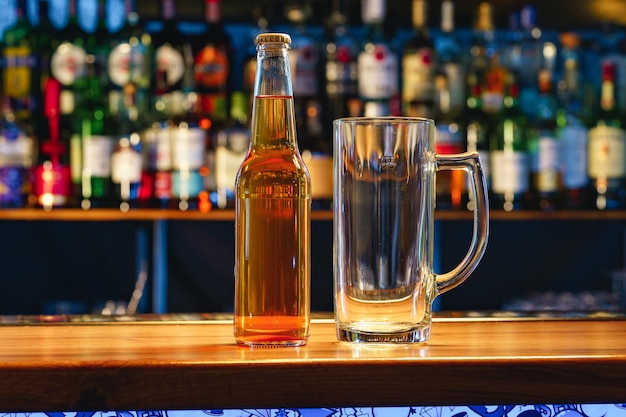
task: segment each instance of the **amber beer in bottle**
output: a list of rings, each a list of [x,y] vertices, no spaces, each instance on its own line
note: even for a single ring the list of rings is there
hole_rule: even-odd
[[[234,333],[238,346],[300,346],[306,343],[309,335],[310,309],[310,232],[311,186],[309,175],[298,150],[289,58],[290,36],[286,34],[265,33],[257,35],[257,67],[255,79],[253,112],[251,124],[251,145],[236,177],[235,227],[236,231],[234,323]]]

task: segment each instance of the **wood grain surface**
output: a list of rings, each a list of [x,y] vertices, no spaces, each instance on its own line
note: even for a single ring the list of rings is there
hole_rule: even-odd
[[[385,346],[341,343],[336,340],[334,324],[331,320],[318,320],[313,323],[310,341],[304,348],[249,349],[235,346],[230,321],[141,322],[133,323],[0,325],[0,409],[10,411],[59,411],[149,409],[187,409],[417,405],[604,402],[626,402],[626,320],[435,320],[431,339],[427,344]]]

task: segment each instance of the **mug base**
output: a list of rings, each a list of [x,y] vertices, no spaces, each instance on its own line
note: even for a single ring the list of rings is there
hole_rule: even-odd
[[[390,333],[371,331],[367,331],[362,329],[350,328],[345,328],[338,325],[337,328],[337,336],[339,341],[362,343],[420,343],[428,341],[430,334],[430,327],[421,327]]]

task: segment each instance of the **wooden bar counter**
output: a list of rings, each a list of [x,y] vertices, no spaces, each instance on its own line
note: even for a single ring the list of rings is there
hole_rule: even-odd
[[[626,320],[614,317],[560,318],[467,318],[448,316],[435,319],[431,340],[425,344],[388,346],[339,343],[336,339],[334,325],[331,319],[314,319],[309,345],[298,348],[252,349],[235,346],[230,320],[158,318],[133,321],[129,318],[97,322],[71,321],[33,323],[18,320],[0,325],[0,411],[66,411],[135,409],[170,410],[232,408],[408,406],[413,405],[579,403],[626,403]]]

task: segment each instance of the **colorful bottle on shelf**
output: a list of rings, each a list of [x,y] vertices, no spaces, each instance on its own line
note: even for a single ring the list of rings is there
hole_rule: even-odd
[[[198,95],[198,101],[199,111],[209,116],[215,129],[228,121],[230,96],[232,88],[233,50],[231,36],[225,31],[222,19],[221,0],[205,0],[204,6],[205,10],[206,30],[198,37],[192,40],[195,60],[194,65],[195,88]]]
[[[206,159],[207,149],[207,131],[192,119],[188,119],[180,122],[171,128],[172,182],[172,196],[174,204],[179,210],[198,209],[206,192],[205,180],[207,175],[207,163]]]
[[[479,154],[489,194],[491,191],[491,177],[489,144],[490,132],[492,125],[492,119],[483,111],[481,86],[475,78],[468,82],[469,89],[466,108],[464,117],[465,135],[465,140],[468,151],[474,151]],[[474,195],[468,194],[468,209],[473,211],[474,201]]]
[[[0,122],[0,208],[20,208],[28,205],[31,188],[30,179],[30,171],[35,161],[36,152],[34,139],[27,127],[18,122],[11,108],[9,97],[2,97],[2,112]]]
[[[527,139],[527,119],[521,110],[519,100],[519,92],[517,83],[513,76],[509,75],[503,109],[498,118],[491,135],[490,144],[492,197],[490,203],[494,209],[509,211],[528,208],[529,176],[529,160]]]
[[[350,116],[358,116],[361,108],[361,104],[358,98],[358,79],[357,58],[359,50],[359,45],[357,41],[349,32],[347,25],[347,17],[344,2],[340,0],[334,0],[333,5],[333,10],[329,19],[328,36],[325,49],[325,62],[324,73],[327,104],[324,114],[324,119],[327,126],[324,131],[326,135],[332,135],[332,126],[331,121],[336,118]]]
[[[462,113],[466,105],[466,72],[465,68],[466,64],[466,55],[455,31],[455,25],[454,2],[451,0],[443,0],[441,4],[441,32],[435,39],[434,44],[436,59],[436,71],[446,74],[450,97],[450,110],[454,113]]]
[[[562,199],[564,209],[580,209],[589,208],[589,179],[587,171],[588,151],[588,132],[587,123],[589,123],[583,104],[584,90],[588,88],[589,83],[584,81],[582,75],[582,52],[580,48],[581,38],[573,32],[565,32],[560,35],[561,49],[561,59],[563,71],[561,80],[559,81],[556,95],[559,103],[559,108],[557,113],[558,139],[560,146],[560,168],[563,186]]]
[[[151,32],[152,42],[154,53],[152,65],[150,113],[151,124],[145,133],[144,139],[147,174],[152,185],[150,207],[168,208],[173,197],[172,164],[172,139],[176,125],[176,120],[181,118],[193,104],[188,101],[193,90],[193,81],[189,79],[189,75],[193,69],[193,55],[188,37],[179,30],[176,20],[175,2],[171,0],[162,0],[161,5],[161,19],[157,23],[157,28]]]
[[[362,0],[361,10],[362,14],[362,21],[365,27],[365,38],[357,58],[358,80],[358,91],[359,97],[363,104],[363,108],[359,113],[368,116],[377,116],[396,115],[400,114],[399,58],[386,35],[384,28],[384,24],[386,12],[386,0]]]
[[[403,113],[408,116],[433,117],[435,113],[435,73],[437,64],[434,44],[430,36],[428,26],[428,4],[426,0],[413,0],[412,7],[413,35],[403,47],[402,56],[402,91]]]
[[[287,10],[287,16],[293,27],[290,56],[293,78],[293,89],[294,109],[298,131],[298,142],[303,159],[307,166],[311,180],[312,187],[313,207],[329,209],[332,198],[332,136],[324,126],[323,115],[324,116],[321,84],[322,72],[321,42],[308,29],[308,17],[312,12],[309,0],[298,0],[291,2]]]
[[[120,110],[115,118],[117,129],[117,143],[111,157],[111,178],[113,186],[114,204],[122,211],[141,207],[145,201],[142,187],[147,186],[144,181],[144,169],[143,144],[141,134],[140,114],[136,105],[137,88],[132,82],[128,82],[123,88],[122,103],[118,104]]]
[[[111,41],[112,47],[108,55],[106,68],[110,89],[109,96],[110,112],[114,116],[125,111],[123,108],[117,107],[125,102],[124,98],[126,86],[131,82],[135,89],[133,106],[145,116],[149,108],[150,92],[152,71],[151,64],[153,55],[152,40],[150,34],[145,31],[139,20],[139,16],[135,9],[133,0],[124,0],[124,8],[126,19],[124,26],[117,32],[112,34]]]
[[[205,30],[191,39],[194,59],[194,89],[196,100],[192,113],[199,126],[207,131],[206,158],[206,167],[208,172],[204,178],[204,190],[209,193],[211,202],[215,203],[216,188],[215,175],[215,149],[212,136],[227,124],[230,107],[230,97],[233,86],[234,57],[233,42],[229,33],[225,30],[222,18],[221,0],[204,0]]]
[[[109,207],[111,203],[111,159],[114,143],[114,129],[104,88],[101,83],[99,63],[96,57],[90,54],[86,58],[86,75],[74,84],[74,88],[76,108],[73,115],[75,132],[71,139],[70,158],[73,182],[79,186],[74,188],[75,196],[81,208],[86,209],[98,207]]]
[[[291,36],[292,40],[290,55],[293,77],[293,95],[296,119],[299,135],[298,141],[300,148],[329,153],[331,142],[329,138],[323,136],[322,105],[320,98],[321,71],[322,65],[319,40],[308,30],[308,18],[311,13],[310,4],[304,0],[292,1],[286,11],[286,15],[293,29]]]
[[[71,172],[68,159],[69,158],[67,144],[61,140],[60,132],[61,102],[61,95],[62,85],[54,78],[49,76],[44,87],[43,115],[48,120],[48,137],[40,142],[39,162],[33,170],[33,192],[36,204],[46,210],[50,210],[56,207],[63,207],[68,205],[72,196],[71,177]]]
[[[436,126],[435,144],[434,149],[437,154],[452,154],[464,152],[466,146],[460,114],[453,112],[450,106],[451,95],[447,78],[445,74],[438,74],[435,78],[435,112],[433,116]],[[464,171],[459,170],[437,172],[436,195],[436,205],[438,209],[458,209],[465,208],[467,204],[467,177]]]
[[[611,209],[623,209],[626,204],[626,133],[624,129],[623,114],[620,113],[616,98],[616,76],[614,63],[609,62],[603,62],[601,92],[596,125],[589,129],[588,160],[588,172],[592,185],[592,195],[593,207],[600,210]]]
[[[236,193],[235,216],[235,276],[234,333],[237,344],[245,346],[298,346],[306,344],[309,336],[310,310],[310,294],[311,184],[307,170],[298,152],[289,56],[290,35],[267,33],[257,36],[257,70],[255,86],[253,114],[251,124],[252,140],[250,149],[238,172],[235,187]]]
[[[66,26],[56,34],[58,44],[52,52],[50,59],[50,74],[62,84],[61,99],[61,117],[65,122],[62,128],[72,130],[71,122],[72,116],[75,109],[75,99],[74,86],[77,80],[78,80],[86,75],[86,64],[87,52],[85,48],[86,40],[86,34],[81,28],[78,23],[77,6],[77,0],[68,0],[68,7],[69,20]],[[66,135],[70,135],[69,131]]]
[[[501,112],[503,104],[505,71],[499,64],[499,44],[497,43],[495,29],[493,19],[493,6],[488,2],[481,2],[478,7],[477,15],[473,30],[473,34],[470,49],[470,53],[467,79],[477,80],[481,87],[482,95],[482,107],[485,112],[491,115],[495,115]]]
[[[529,138],[528,143],[530,162],[531,187],[533,195],[533,207],[542,210],[554,210],[561,207],[561,192],[560,147],[557,134],[557,103],[552,80],[552,75],[550,71],[543,69],[538,73],[538,90],[537,99],[535,104],[536,114],[529,130]]]
[[[188,72],[186,68],[193,59],[189,38],[178,29],[176,18],[175,0],[162,0],[161,5],[161,17],[158,30],[151,33],[153,52],[154,50],[152,67],[153,73],[151,79],[152,85],[151,90],[152,96],[151,105],[151,111],[160,115],[165,118],[171,118],[184,113],[186,104],[184,90],[188,81],[184,79]]]
[[[2,95],[10,100],[8,104],[17,120],[30,124],[36,122],[36,112],[41,110],[40,63],[37,49],[38,45],[34,36],[35,29],[26,16],[27,0],[17,0],[15,23],[4,31],[0,50],[2,57],[0,61],[2,78]]]
[[[523,113],[530,117],[534,117],[539,92],[538,73],[541,68],[545,68],[543,60],[543,51],[544,47],[542,39],[542,32],[537,23],[537,11],[535,6],[527,4],[520,11],[520,27],[521,31],[520,48],[521,57],[520,61],[518,77],[520,88],[520,103]]]
[[[248,103],[246,95],[242,92],[234,92],[231,101],[231,121],[229,126],[217,133],[215,139],[215,175],[217,187],[217,207],[221,209],[228,208],[234,208],[235,198],[235,180],[240,166],[248,151],[250,144],[250,127],[248,121]]]
[[[256,72],[256,47],[254,40],[258,34],[267,32],[269,23],[267,12],[267,5],[260,1],[259,3],[255,4],[252,10],[252,16],[256,23],[256,27],[253,27],[250,32],[250,41],[245,53],[243,63],[242,91],[248,96],[250,108],[252,101],[252,97]]]

